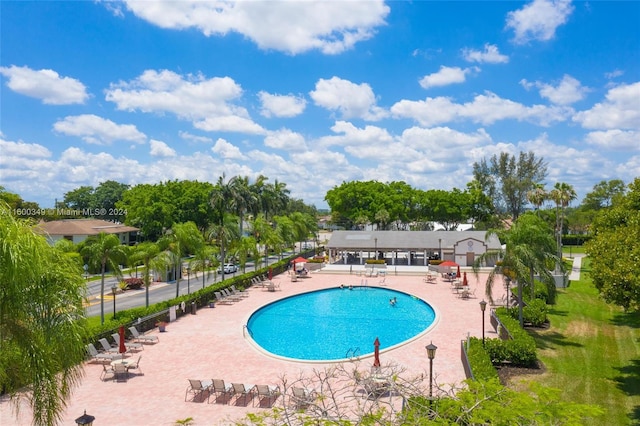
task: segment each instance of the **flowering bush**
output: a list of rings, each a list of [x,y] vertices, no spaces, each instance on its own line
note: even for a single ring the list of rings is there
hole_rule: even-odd
[[[127,278],[122,281],[126,284],[125,290],[138,289],[142,287],[145,281],[141,278]]]

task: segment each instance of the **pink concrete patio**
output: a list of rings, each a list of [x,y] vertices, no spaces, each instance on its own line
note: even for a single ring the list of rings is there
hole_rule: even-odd
[[[102,364],[85,364],[85,376],[80,387],[76,389],[64,415],[63,425],[71,425],[84,411],[96,417],[94,425],[174,425],[176,420],[192,417],[196,425],[226,425],[260,408],[184,401],[188,379],[223,379],[228,383],[278,384],[283,374],[292,378],[325,368],[327,364],[294,362],[277,359],[263,353],[244,338],[243,328],[252,312],[265,304],[282,297],[306,291],[352,283],[359,284],[362,277],[324,273],[313,273],[310,278],[292,282],[284,275],[273,278],[281,285],[278,291],[271,292],[258,288],[249,289],[250,297],[230,305],[217,305],[214,309],[202,308],[194,315],[187,315],[168,325],[166,333],[157,333],[160,339],[158,344],[145,346],[144,350],[133,356],[143,355],[140,365],[144,375],[132,375],[127,382],[101,381]],[[465,377],[460,358],[460,343],[468,334],[480,337],[482,332],[482,316],[479,304],[483,297],[485,274],[477,278],[469,272],[470,289],[476,289],[475,298],[464,300],[457,297],[448,283],[439,278],[436,284],[425,283],[420,275],[389,275],[385,281],[386,287],[410,293],[429,302],[437,312],[437,323],[427,333],[398,348],[382,351],[380,356],[382,363],[391,361],[406,368],[409,373],[428,376],[428,363],[425,346],[432,341],[438,347],[434,365],[434,377],[438,384],[460,383]],[[29,409],[24,407],[17,418],[5,398],[0,403],[0,425],[30,425]],[[500,282],[495,284],[494,297],[499,298],[504,291]],[[489,325],[487,309],[486,337],[496,337]],[[369,285],[377,285],[380,279],[368,278]],[[364,359],[363,363],[374,360],[372,355]]]

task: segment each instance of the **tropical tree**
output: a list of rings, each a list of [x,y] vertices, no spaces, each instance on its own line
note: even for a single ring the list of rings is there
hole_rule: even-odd
[[[149,289],[151,282],[151,264],[153,259],[160,253],[160,249],[157,243],[146,241],[135,246],[130,256],[129,260],[135,264],[143,264],[143,277],[145,289],[145,306],[149,308]]]
[[[255,238],[251,236],[246,237],[242,237],[238,242],[237,247],[238,258],[241,268],[244,274],[246,271],[246,264],[249,257],[255,259],[256,265],[258,264],[260,255],[257,242]]]
[[[59,423],[73,390],[82,377],[82,362],[86,356],[85,341],[87,334],[83,303],[86,290],[79,263],[48,244],[45,238],[35,232],[30,222],[14,218],[8,204],[0,203],[0,304],[0,388],[3,392],[13,396],[28,385],[28,402],[33,412],[33,425],[54,425]],[[16,410],[20,399],[16,399]]]
[[[223,265],[228,257],[228,249],[235,241],[239,239],[239,234],[238,236],[239,228],[237,222],[237,217],[230,214],[225,214],[222,223],[213,223],[206,232],[206,240],[218,246],[220,257],[220,261]],[[225,273],[223,267],[221,270],[223,280]]]
[[[551,230],[546,223],[535,214],[524,214],[517,219],[509,230],[498,229],[488,231],[486,238],[488,239],[496,235],[505,246],[499,253],[488,252],[480,256],[473,265],[474,271],[477,275],[479,271],[479,267],[489,259],[495,259],[496,255],[499,260],[488,275],[485,287],[485,293],[491,303],[493,300],[493,286],[498,276],[502,275],[516,282],[518,290],[518,304],[520,325],[523,326],[523,288],[526,283],[531,287],[531,298],[535,287],[534,276],[537,273],[548,287],[553,298],[555,291],[555,284],[548,267],[558,260],[555,251],[555,244]]]
[[[564,226],[565,212],[571,201],[575,200],[577,198],[577,194],[572,186],[566,183],[557,182],[554,186],[554,189],[550,191],[549,196],[556,204],[556,227],[555,231],[557,248],[557,255],[559,262],[562,258],[562,238]],[[558,269],[561,264],[558,263]]]
[[[547,172],[547,166],[543,159],[537,158],[533,152],[520,152],[518,158],[503,151],[499,156],[495,155],[487,162],[486,158],[473,165],[473,173],[474,179],[481,187],[483,191],[493,202],[496,211],[507,214],[514,220],[525,211],[527,200],[527,193],[537,184],[544,180]]]
[[[596,216],[591,227],[593,238],[585,245],[587,253],[591,260],[591,279],[605,301],[622,307],[627,311],[632,311],[640,309],[640,246],[640,178],[636,178],[629,186],[629,192],[625,195],[614,201],[611,207],[600,210]]]
[[[582,207],[589,210],[599,210],[611,206],[615,200],[619,198],[625,194],[626,190],[624,182],[619,179],[612,179],[614,180],[607,181],[603,180],[594,186],[591,192],[587,193],[582,203]]]
[[[205,275],[208,276],[207,271],[211,272],[210,271],[209,266],[217,266],[217,262],[215,258],[217,252],[216,248],[211,246],[207,244],[204,244],[196,250],[195,250],[193,258],[190,263],[192,270],[196,271],[201,270],[202,272],[202,287],[205,288]]]
[[[533,188],[527,192],[527,200],[534,206],[536,211],[538,211],[548,197],[548,195],[544,188],[544,184],[536,183]]]
[[[122,245],[118,237],[113,234],[107,234],[102,232],[95,236],[90,236],[81,250],[81,255],[88,257],[88,264],[101,272],[100,304],[101,308],[101,324],[104,324],[104,292],[105,276],[107,269],[111,270],[119,279],[123,276],[119,265],[126,264],[127,250],[126,246]]]
[[[233,211],[239,218],[239,235],[243,237],[243,226],[246,213],[250,211],[253,205],[257,203],[257,197],[251,190],[248,177],[244,177],[236,176],[230,180],[229,184],[233,189],[232,194],[231,207]]]
[[[265,266],[268,266],[268,260],[269,248],[277,247],[282,240],[271,224],[266,220],[264,215],[261,214],[256,217],[252,223],[252,233],[258,244],[264,246]],[[256,261],[256,266],[259,264]]]
[[[165,247],[163,256],[157,259],[175,268],[176,288],[176,297],[178,297],[182,270],[182,258],[185,254],[197,251],[204,243],[204,238],[194,222],[176,223],[158,243]]]

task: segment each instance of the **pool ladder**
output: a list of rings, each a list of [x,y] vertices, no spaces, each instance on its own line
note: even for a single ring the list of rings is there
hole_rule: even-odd
[[[249,328],[248,325],[244,325],[243,328],[243,335],[246,339],[247,335],[247,334],[252,338],[253,338],[253,334]]]
[[[359,356],[360,350],[361,349],[358,347],[353,348],[349,348],[345,355],[345,358],[351,359],[360,357]]]

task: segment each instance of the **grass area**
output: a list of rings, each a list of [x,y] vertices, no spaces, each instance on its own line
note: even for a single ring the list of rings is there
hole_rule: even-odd
[[[548,330],[533,332],[539,351],[539,357],[548,369],[544,374],[526,378],[562,390],[562,398],[567,401],[599,405],[605,410],[605,415],[588,424],[597,425],[640,425],[640,315],[636,313],[625,313],[620,308],[607,304],[599,297],[588,276],[590,259],[585,258],[582,265],[580,281],[571,281],[570,287],[559,291],[557,305],[551,307],[549,317],[551,326]]]
[[[583,254],[585,253],[584,246],[563,246],[562,248],[563,256],[566,256],[570,257],[575,254]]]

